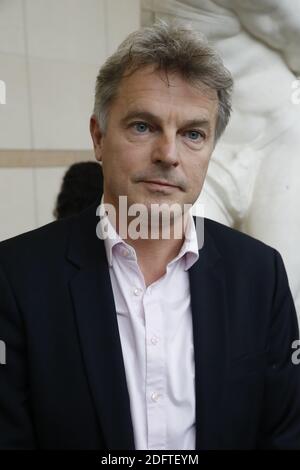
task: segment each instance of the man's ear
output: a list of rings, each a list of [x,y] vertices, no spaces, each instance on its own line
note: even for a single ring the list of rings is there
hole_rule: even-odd
[[[90,132],[93,142],[95,157],[99,162],[102,162],[102,157],[103,137],[103,133],[100,128],[100,126],[98,120],[95,115],[92,115],[90,119]]]

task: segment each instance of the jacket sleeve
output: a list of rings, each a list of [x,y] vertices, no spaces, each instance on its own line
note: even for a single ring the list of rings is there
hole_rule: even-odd
[[[8,281],[0,263],[0,339],[1,343],[0,370],[0,449],[32,449],[37,447],[34,432],[34,428],[30,408],[30,386],[28,372],[28,366],[26,358],[26,351],[25,330],[19,309]]]
[[[299,355],[295,354],[295,345],[299,345],[299,333],[297,317],[284,265],[280,254],[274,249],[276,279],[272,310],[270,318],[268,349],[268,363],[265,381],[264,396],[264,403],[258,443],[258,447],[264,449],[300,449],[300,372]]]

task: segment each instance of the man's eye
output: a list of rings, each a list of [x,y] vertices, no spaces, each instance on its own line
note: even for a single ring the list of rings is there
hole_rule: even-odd
[[[191,139],[193,141],[198,141],[203,139],[204,137],[202,133],[198,131],[194,130],[189,130],[191,131],[186,131],[185,133],[189,139]]]
[[[144,133],[149,130],[149,125],[143,122],[137,122],[133,124],[134,129],[140,133]]]

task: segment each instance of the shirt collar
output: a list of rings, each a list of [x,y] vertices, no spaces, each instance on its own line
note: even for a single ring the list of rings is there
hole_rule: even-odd
[[[185,262],[185,272],[199,259],[199,252],[197,236],[194,220],[190,210],[189,209],[185,230],[185,240],[178,254],[168,265],[171,265],[183,257]],[[133,247],[124,241],[116,231],[107,216],[106,218],[107,230],[110,236],[104,237],[104,241],[107,259],[110,267],[112,267],[115,248],[117,246],[123,246],[129,253],[132,259],[137,260],[136,253]],[[104,205],[104,194],[102,194],[100,205]]]

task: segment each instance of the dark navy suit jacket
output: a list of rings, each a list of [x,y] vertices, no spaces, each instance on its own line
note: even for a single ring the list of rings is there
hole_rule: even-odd
[[[112,289],[103,241],[96,237],[96,203],[78,216],[52,223],[33,231],[0,243],[0,339],[6,343],[6,364],[0,365],[0,448],[85,449],[134,449],[134,437],[130,409],[130,404]],[[206,218],[204,245],[199,251],[199,260],[189,269],[195,359],[196,449],[300,449],[300,367],[292,363],[292,343],[299,338],[296,314],[283,262],[277,251],[254,239]]]

